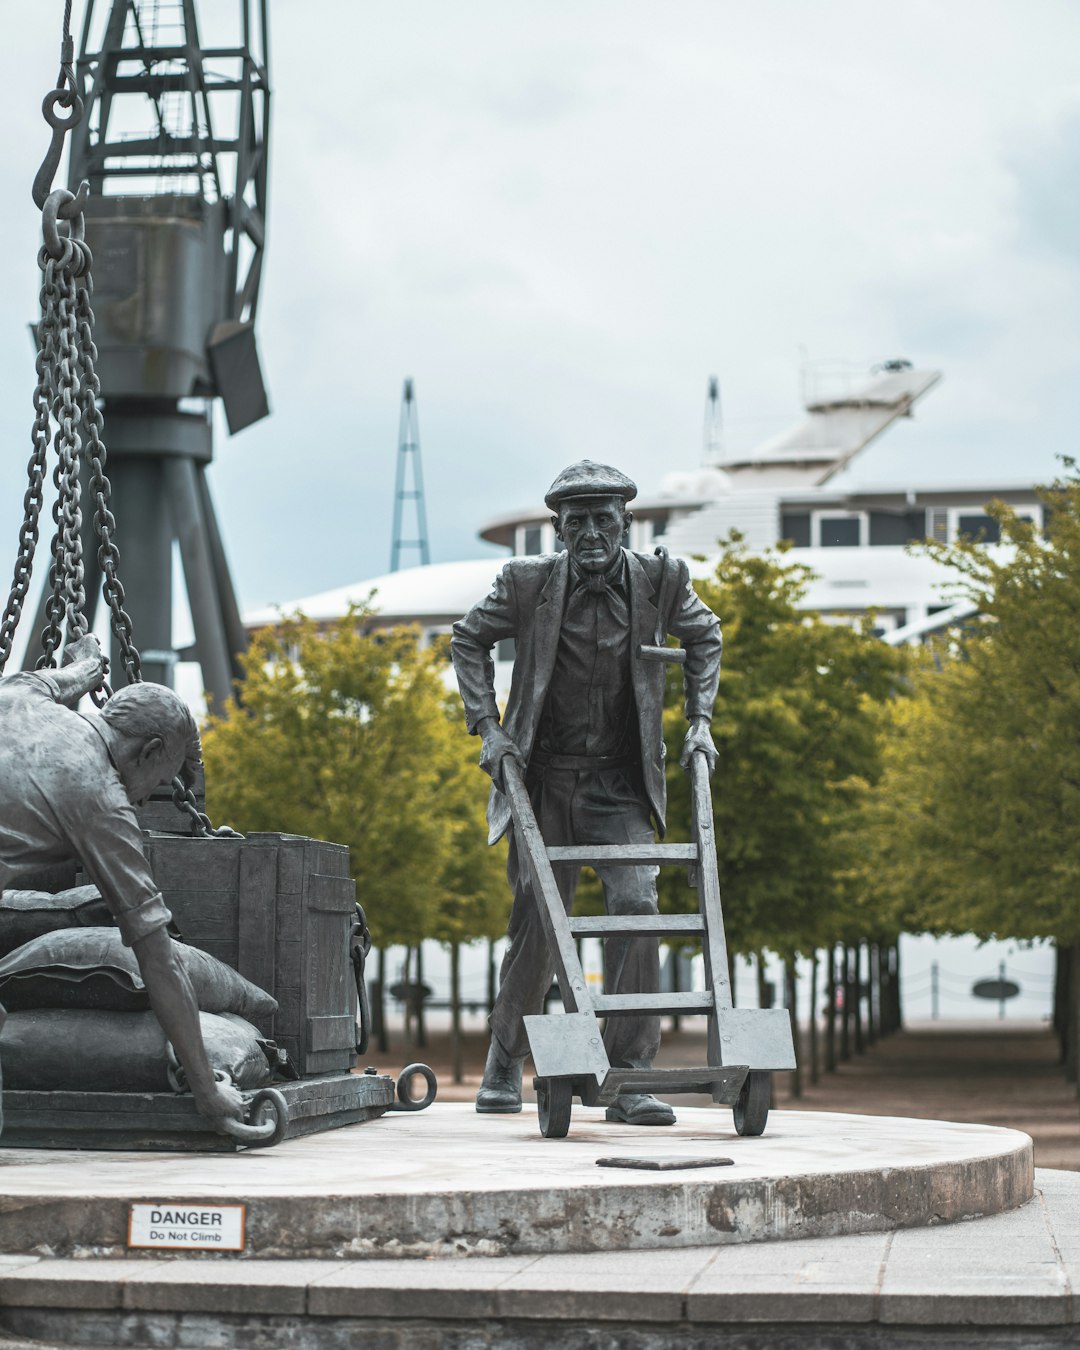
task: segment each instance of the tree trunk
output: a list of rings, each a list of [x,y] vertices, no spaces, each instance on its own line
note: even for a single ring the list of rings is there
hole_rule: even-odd
[[[840,1059],[845,1062],[851,1059],[851,1001],[850,948],[844,943],[841,948],[842,952],[841,985],[843,992],[843,1003],[841,1013],[841,1032]]]
[[[892,1034],[894,1029],[892,1025],[892,982],[890,970],[890,958],[891,946],[878,947],[879,1007],[879,1035],[884,1038]]]
[[[1076,1083],[1080,1091],[1080,1007],[1080,943],[1073,943],[1070,948],[1069,974],[1067,992],[1067,1025],[1065,1071],[1066,1081]]]
[[[453,1083],[458,1084],[463,1083],[463,1050],[461,1020],[460,981],[460,944],[455,942],[450,945],[450,991],[451,1013],[451,1043]]]
[[[892,1013],[893,1031],[898,1032],[902,1030],[903,1026],[901,992],[901,975],[899,938],[893,945],[891,967],[893,988],[892,992],[893,1006]]]
[[[862,1054],[865,1049],[865,1044],[862,1002],[862,967],[861,957],[862,949],[861,944],[857,943],[852,950],[853,964],[852,997],[854,1024],[854,1046],[856,1054]]]
[[[767,1008],[773,1005],[773,992],[765,976],[765,960],[764,953],[759,951],[755,956],[758,1003],[758,1008]]]
[[[401,974],[401,986],[403,1002],[404,1024],[405,1039],[407,1044],[413,1044],[413,1002],[410,990],[412,979],[411,971],[413,948],[407,944],[404,949],[405,953]]]
[[[427,1044],[425,1009],[422,943],[417,943],[416,952],[416,1044],[418,1048],[426,1048]]]
[[[487,939],[487,983],[486,996],[487,1011],[489,1018],[493,1011],[496,997],[496,981],[495,940]]]
[[[374,995],[371,1001],[371,1029],[380,1053],[385,1054],[390,1050],[390,1038],[386,1031],[386,948],[382,945],[378,953],[377,973],[370,993]]]
[[[836,950],[834,943],[827,948],[827,967],[826,990],[827,996],[825,1054],[825,1067],[827,1072],[835,1072],[837,1065],[836,1011],[837,991]]]
[[[818,996],[818,984],[819,954],[816,948],[811,955],[809,1001],[809,1075],[811,1084],[816,1085],[819,1081],[820,1073],[819,1050],[819,1012],[817,1004]]]
[[[1068,1045],[1069,991],[1072,957],[1072,948],[1055,942],[1055,965],[1052,1025],[1059,1042],[1060,1061],[1063,1065],[1067,1061]]]
[[[669,968],[671,972],[671,992],[676,993],[681,992],[681,965],[682,947],[672,946],[669,949]],[[671,1017],[671,1029],[673,1033],[679,1033],[681,1026],[681,1016],[675,1012]]]
[[[878,1016],[875,1012],[875,1001],[879,987],[878,978],[878,945],[868,943],[866,947],[867,963],[867,997],[866,1014],[867,1042],[868,1046],[873,1046],[878,1038],[877,1028]]]
[[[800,1098],[802,1094],[802,1075],[797,1000],[797,971],[795,958],[791,957],[786,959],[784,964],[785,998],[790,1018],[793,1042],[795,1049],[795,1067],[790,1076],[790,1089],[792,1098]]]

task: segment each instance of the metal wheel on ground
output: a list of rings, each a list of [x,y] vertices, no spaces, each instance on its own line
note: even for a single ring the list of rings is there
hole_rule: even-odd
[[[772,1095],[772,1074],[768,1071],[750,1070],[733,1109],[734,1123],[738,1136],[760,1136],[766,1128]]]
[[[572,1098],[572,1085],[568,1079],[545,1078],[537,1081],[537,1100],[540,1130],[544,1138],[563,1138],[567,1135],[571,1118]]]

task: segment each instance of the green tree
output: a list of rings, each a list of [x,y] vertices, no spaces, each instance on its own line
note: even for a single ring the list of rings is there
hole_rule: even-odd
[[[718,863],[730,949],[748,954],[768,948],[789,959],[835,942],[867,936],[873,919],[859,902],[860,815],[870,786],[880,774],[880,707],[898,690],[905,654],[881,643],[868,629],[829,623],[799,608],[812,574],[779,551],[752,555],[734,534],[725,546],[714,579],[695,587],[721,620],[725,643],[724,666],[712,729],[720,757],[713,783]],[[683,732],[681,677],[671,672],[665,721],[669,757],[670,831],[675,839],[689,832],[689,796],[678,758]],[[662,877],[664,906],[684,910],[695,903],[675,877]]]
[[[972,601],[979,614],[939,643],[914,680],[915,698],[895,712],[886,752],[886,771],[875,795],[879,854],[889,846],[891,867],[880,866],[877,895],[918,929],[1023,939],[1051,937],[1072,961],[1072,1017],[1058,1029],[1071,1032],[1074,1058],[1080,947],[1080,482],[1071,463],[1065,476],[1040,492],[1050,522],[1045,536],[1002,503],[987,509],[999,523],[1006,552],[991,552],[975,539],[962,539],[951,546],[925,545],[934,557],[954,570],[956,594]]]
[[[462,731],[453,737],[454,754],[439,793],[439,809],[446,814],[450,828],[449,845],[435,901],[428,935],[447,946],[450,959],[451,1045],[454,1082],[463,1081],[463,1048],[461,1022],[460,948],[482,937],[493,941],[505,933],[511,896],[505,877],[506,843],[488,847],[485,811],[488,780],[477,769],[477,742]],[[458,725],[461,719],[459,700],[451,700],[450,715]]]
[[[369,630],[367,609],[357,605],[340,621],[322,627],[299,613],[255,635],[244,658],[243,704],[230,703],[222,716],[212,719],[204,737],[209,807],[242,830],[277,830],[326,838],[349,845],[352,873],[377,946],[417,947],[428,936],[455,946],[495,932],[505,923],[506,903],[498,853],[484,846],[483,783],[475,768],[476,746],[464,731],[457,702],[445,686],[446,653],[440,645],[421,649],[416,629]]]

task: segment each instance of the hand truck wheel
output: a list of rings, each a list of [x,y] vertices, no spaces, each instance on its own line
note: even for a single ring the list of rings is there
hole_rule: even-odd
[[[571,1119],[572,1101],[572,1085],[570,1079],[542,1078],[537,1081],[537,1102],[540,1130],[544,1138],[563,1138],[567,1135]]]
[[[738,1135],[750,1137],[762,1135],[766,1127],[772,1096],[772,1072],[750,1070],[733,1109],[734,1124]]]

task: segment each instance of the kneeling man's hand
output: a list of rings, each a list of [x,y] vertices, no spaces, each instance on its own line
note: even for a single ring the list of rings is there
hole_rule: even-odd
[[[680,754],[680,765],[685,770],[689,770],[692,757],[695,752],[702,751],[706,756],[710,777],[714,772],[718,756],[713,740],[709,720],[703,717],[697,717],[692,720]]]

